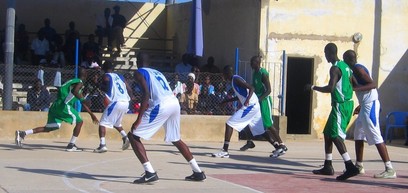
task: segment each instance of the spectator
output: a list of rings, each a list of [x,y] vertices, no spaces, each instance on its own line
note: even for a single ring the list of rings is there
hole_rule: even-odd
[[[124,28],[126,27],[127,23],[127,22],[126,18],[122,15],[120,13],[120,6],[117,5],[113,7],[114,13],[112,16],[112,41],[115,41],[115,45],[118,53],[122,52],[121,51],[121,46],[123,46],[124,42],[124,35],[123,37]]]
[[[54,41],[57,34],[56,30],[55,29],[51,27],[51,23],[49,18],[46,18],[44,21],[44,27],[40,28],[39,33],[44,33],[45,39],[47,39],[50,45],[50,50],[54,51]]]
[[[201,71],[203,72],[216,73],[220,73],[220,72],[219,68],[215,65],[214,64],[215,60],[214,57],[210,56],[207,60],[207,64],[202,67]]]
[[[113,20],[112,15],[111,17],[111,12],[110,8],[105,8],[104,12],[103,14],[98,16],[96,25],[97,29],[96,28],[95,33],[98,38],[98,42],[99,46],[102,46],[103,44],[103,37],[107,37],[108,50],[111,50],[112,45],[111,34],[111,28]]]
[[[83,61],[87,62],[81,65],[87,68],[95,67],[95,64],[92,66],[93,63],[96,63],[99,67],[101,63],[100,61],[99,44],[95,42],[95,38],[94,34],[90,34],[89,36],[88,34],[88,41],[84,43],[82,50]]]
[[[202,81],[200,75],[200,68],[199,70],[198,66],[192,66],[191,70],[191,74],[192,72],[195,76],[195,83],[201,82]]]
[[[58,36],[55,39],[55,51],[54,49],[53,57],[51,61],[51,66],[54,67],[61,67],[65,66],[66,62],[65,61],[65,54],[63,50],[63,40],[61,36],[60,35],[56,35]]]
[[[206,75],[205,78],[204,82],[201,86],[200,84],[200,93],[203,93],[203,89],[207,89],[205,90],[207,91],[209,95],[213,95],[215,91],[214,92],[214,87],[211,83],[211,80],[209,75]]]
[[[42,84],[41,80],[37,79],[32,87],[28,90],[27,97],[27,102],[24,106],[24,110],[27,111],[41,111],[48,112],[50,105],[50,95],[48,91]]]
[[[179,81],[179,75],[176,73],[175,72],[173,79],[170,83],[171,89],[173,90],[173,94],[180,100],[181,94],[185,92],[185,84],[184,84]]]
[[[196,77],[194,73],[190,73],[188,74],[188,78],[187,82],[192,82],[193,84],[193,91],[196,95],[197,93],[197,97],[200,93],[200,87],[196,82],[195,84]]]
[[[18,27],[15,38],[15,43],[16,59],[16,63],[20,63],[22,61],[26,61],[27,59],[27,53],[29,50],[29,37],[24,24],[20,24]]]
[[[37,65],[41,62],[45,60],[46,60],[47,56],[48,55],[50,50],[49,43],[47,39],[45,39],[45,33],[40,31],[37,35],[38,35],[38,37],[32,41],[31,47],[32,53],[32,57],[33,65]]]
[[[186,92],[182,94],[180,99],[181,113],[184,114],[195,114],[196,112],[196,108],[198,101],[198,96],[197,94],[193,92],[194,86],[194,82],[190,81],[189,80],[186,84]]]
[[[68,28],[65,32],[65,54],[68,61],[72,64],[76,63],[75,62],[76,52],[76,40],[80,38],[80,34],[75,28],[75,24],[72,20],[70,23],[69,21],[69,30]]]
[[[213,114],[218,115],[225,115],[226,113],[226,111],[225,106],[221,106],[217,104],[219,104],[227,98],[227,92],[225,91],[225,87],[223,83],[219,83],[215,88],[215,90],[214,95],[211,95],[210,100],[212,104],[213,110]]]
[[[185,82],[187,80],[187,76],[186,75],[191,72],[192,67],[189,63],[189,55],[187,54],[183,54],[182,58],[182,62],[176,65],[175,69],[175,73],[178,73],[180,77],[179,77],[182,82]]]
[[[208,87],[203,87],[203,91],[202,89],[201,92],[198,98],[198,105],[197,110],[202,114],[206,115],[210,115],[212,114],[211,101],[211,96],[208,91]]]

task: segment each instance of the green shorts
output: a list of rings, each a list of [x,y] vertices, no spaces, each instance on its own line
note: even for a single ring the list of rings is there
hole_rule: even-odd
[[[70,124],[82,122],[83,121],[79,113],[76,109],[69,105],[52,105],[48,113],[48,119],[45,128],[50,131],[59,129],[61,125],[62,121]]]
[[[260,102],[260,107],[263,124],[265,128],[266,129],[270,128],[273,124],[272,115],[272,101],[270,96],[269,96],[265,98]]]
[[[323,133],[328,136],[332,138],[335,138],[340,137],[343,139],[347,138],[346,137],[346,130],[349,123],[351,119],[353,112],[354,105],[353,101],[347,101],[343,103],[333,103],[332,105],[332,109],[324,129]]]

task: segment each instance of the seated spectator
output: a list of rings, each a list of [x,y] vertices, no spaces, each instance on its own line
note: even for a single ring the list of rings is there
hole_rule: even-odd
[[[227,91],[226,93],[225,87],[223,83],[220,83],[215,87],[214,94],[209,97],[212,99],[210,99],[212,107],[212,111],[214,115],[226,115],[226,107],[225,105],[221,105],[219,104],[227,98]]]
[[[173,79],[170,83],[171,89],[173,90],[173,94],[180,100],[181,94],[185,92],[185,84],[181,83],[179,80],[179,75],[176,73],[175,72]]]
[[[32,62],[33,60],[33,65],[39,65],[40,63],[40,61],[46,61],[47,59],[47,55],[49,54],[50,50],[49,43],[47,39],[45,39],[45,33],[43,32],[38,32],[38,37],[32,41],[31,47],[32,53],[32,58],[33,56]]]
[[[186,92],[181,95],[180,102],[181,110],[181,114],[196,114],[196,108],[198,101],[198,96],[197,94],[193,92],[194,87],[194,83],[192,81],[188,81],[186,84]]]
[[[215,60],[214,57],[210,56],[207,60],[207,64],[202,67],[201,70],[203,72],[216,73],[220,73],[220,71],[218,67],[214,64]]]
[[[65,55],[63,49],[63,40],[61,36],[60,35],[57,35],[56,39],[55,37],[55,47],[52,59],[50,65],[52,67],[64,67],[66,63],[65,62]]]
[[[39,79],[37,79],[32,87],[28,90],[27,97],[27,102],[24,106],[24,110],[27,111],[43,111],[48,112],[50,105],[51,100],[50,95],[47,89],[42,85],[42,81]]]
[[[83,44],[82,51],[82,55],[84,60],[86,60],[86,58],[91,58],[95,56],[98,58],[98,65],[102,64],[100,62],[99,56],[100,58],[99,45],[99,44],[95,42],[95,35],[93,34],[89,34],[88,37],[88,41]]]
[[[203,93],[203,89],[207,89],[205,90],[209,93],[207,94],[210,95],[214,94],[214,87],[211,83],[211,80],[209,75],[208,75],[204,77],[206,78],[205,79],[203,84],[201,85],[200,86],[200,93]]]
[[[191,92],[193,92],[198,96],[200,93],[200,86],[196,83],[195,82],[196,78],[194,74],[195,73],[189,73],[188,76],[187,82],[192,82],[193,86],[193,91]],[[186,90],[185,88],[184,90]]]
[[[208,87],[203,87],[200,94],[198,98],[198,104],[197,111],[198,111],[202,114],[207,115],[211,115],[212,113],[211,100],[211,96],[208,91]]]

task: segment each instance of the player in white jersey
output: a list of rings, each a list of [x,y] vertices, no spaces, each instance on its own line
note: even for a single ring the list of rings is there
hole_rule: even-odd
[[[237,130],[239,132],[249,125],[251,132],[253,136],[262,135],[266,139],[267,139],[272,145],[274,141],[271,136],[270,133],[265,131],[262,119],[258,98],[254,93],[253,95],[254,90],[252,86],[246,82],[243,78],[237,75],[233,75],[233,70],[231,66],[226,66],[223,71],[224,79],[231,81],[232,88],[234,91],[237,97],[223,101],[222,104],[233,101],[239,100],[242,105],[242,107],[231,116],[228,120],[226,124],[224,143],[222,150],[219,152],[211,154],[214,157],[225,158],[229,157],[228,149],[230,140],[232,135],[233,129]]]
[[[142,93],[142,97],[140,111],[136,120],[133,124],[131,130],[128,135],[131,144],[135,154],[143,166],[145,173],[141,178],[134,181],[134,183],[141,184],[150,183],[160,180],[148,159],[144,145],[142,143],[140,138],[147,140],[149,139],[163,126],[165,130],[165,141],[173,143],[178,149],[183,156],[189,163],[193,171],[192,175],[186,177],[185,180],[196,181],[202,181],[206,179],[204,172],[199,167],[188,147],[181,139],[180,130],[180,107],[178,99],[174,95],[164,75],[158,71],[147,67],[148,61],[148,55],[144,53],[139,53],[137,56],[137,63],[138,69],[134,74],[135,81],[139,83]]]
[[[121,134],[123,143],[122,146],[122,150],[128,149],[129,145],[129,141],[125,131],[123,130],[122,123],[123,116],[128,112],[130,98],[129,94],[133,96],[130,88],[126,82],[123,76],[113,73],[113,66],[111,62],[107,61],[103,64],[103,70],[105,73],[101,85],[101,90],[105,93],[104,102],[106,106],[99,123],[99,130],[100,144],[98,148],[94,149],[94,153],[102,153],[107,151],[105,135],[106,135],[106,127],[110,128],[114,128]]]
[[[396,173],[392,166],[386,146],[381,135],[379,119],[380,105],[378,98],[378,93],[375,84],[370,76],[368,69],[361,64],[357,64],[356,53],[352,50],[348,50],[343,54],[343,59],[350,67],[353,71],[353,89],[356,93],[360,105],[355,109],[354,114],[358,114],[354,130],[354,134],[356,154],[356,165],[359,169],[360,173],[364,173],[363,160],[364,140],[367,140],[368,145],[376,145],[378,151],[385,165],[385,171],[379,174],[374,175],[375,178],[396,178]]]

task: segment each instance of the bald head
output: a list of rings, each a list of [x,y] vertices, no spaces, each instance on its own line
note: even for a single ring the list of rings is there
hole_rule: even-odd
[[[356,54],[355,51],[351,50],[347,50],[343,55],[343,59],[345,63],[347,63],[350,67],[354,66],[357,62],[356,58]]]

